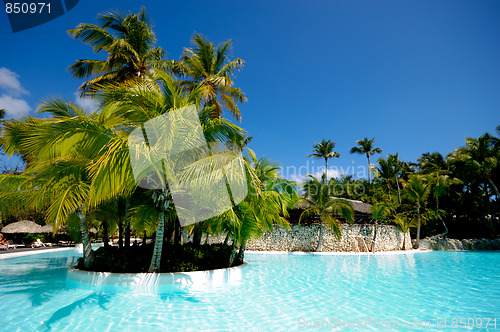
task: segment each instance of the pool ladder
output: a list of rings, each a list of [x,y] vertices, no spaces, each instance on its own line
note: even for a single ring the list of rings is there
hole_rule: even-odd
[[[355,242],[356,252],[358,253],[362,252],[359,249],[359,243],[357,239],[357,238],[350,234],[349,237]],[[363,236],[362,238],[361,236],[362,242],[365,248],[368,253],[370,252],[368,248],[365,240]]]

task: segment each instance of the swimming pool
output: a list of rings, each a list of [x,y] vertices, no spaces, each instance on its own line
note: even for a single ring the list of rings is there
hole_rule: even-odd
[[[97,292],[68,284],[66,278],[67,268],[76,262],[79,252],[72,250],[0,260],[0,306],[2,331],[127,331],[216,330],[250,330],[257,331],[276,330],[359,329],[414,330],[419,327],[428,331],[459,330],[460,320],[476,331],[480,322],[482,330],[500,330],[500,252],[438,252],[384,255],[308,255],[256,253],[247,253],[245,257],[249,264],[241,269],[241,277],[239,281],[205,290],[195,287],[179,287],[158,295],[143,295],[123,290]]]

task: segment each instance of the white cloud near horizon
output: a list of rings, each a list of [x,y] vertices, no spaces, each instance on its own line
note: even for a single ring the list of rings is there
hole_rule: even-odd
[[[0,108],[6,110],[8,116],[13,117],[21,117],[28,114],[32,110],[27,101],[20,97],[29,94],[29,92],[23,88],[19,79],[20,75],[5,67],[0,67]]]
[[[75,103],[79,106],[85,110],[90,113],[93,113],[97,111],[98,107],[97,103],[93,100],[91,98],[85,97],[80,97],[80,93],[78,90],[74,92]]]
[[[301,174],[290,174],[289,179],[296,182],[300,184],[302,184],[306,181],[307,177],[308,174],[305,175]],[[329,168],[328,171],[328,178],[336,178],[341,177],[341,176],[346,173],[340,171],[339,169],[333,168]],[[320,179],[324,172],[324,167],[317,171],[312,174],[313,175],[318,179]]]

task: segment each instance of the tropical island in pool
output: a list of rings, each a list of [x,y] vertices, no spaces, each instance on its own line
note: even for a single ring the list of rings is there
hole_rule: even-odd
[[[232,41],[215,44],[201,34],[195,33],[179,60],[167,59],[165,51],[157,43],[153,28],[144,8],[137,13],[106,12],[98,15],[98,24],[81,23],[67,33],[97,53],[96,58],[79,59],[68,67],[69,72],[82,82],[79,93],[99,106],[93,112],[63,98],[49,97],[40,102],[37,115],[1,120],[1,145],[6,154],[20,156],[24,167],[0,175],[0,206],[5,242],[22,243],[70,241],[83,244],[83,256],[77,265],[81,270],[119,272],[179,272],[207,270],[237,266],[243,263],[245,250],[320,251],[345,251],[373,253],[381,251],[419,249],[500,249],[500,125],[496,133],[466,138],[464,145],[447,154],[426,151],[414,162],[401,160],[397,153],[384,156],[374,137],[359,138],[348,151],[337,151],[336,142],[343,139],[334,135],[311,143],[311,154],[302,156],[324,163],[323,174],[308,174],[301,183],[284,178],[278,164],[247,147],[253,135],[239,125],[242,116],[239,106],[248,99],[236,83],[235,74],[244,68],[244,59],[232,57]],[[366,178],[328,174],[329,166],[342,154],[358,154],[366,157]],[[22,219],[32,219],[42,225],[48,225],[52,232],[41,235],[17,230],[13,225]],[[176,111],[195,109],[195,120]],[[104,243],[98,250],[92,247],[93,242]],[[132,133],[138,133],[135,141],[131,140]]]

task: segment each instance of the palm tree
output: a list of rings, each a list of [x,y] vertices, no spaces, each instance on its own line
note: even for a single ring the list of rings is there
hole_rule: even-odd
[[[404,187],[408,196],[411,200],[415,201],[416,205],[417,219],[417,232],[415,244],[415,248],[418,249],[419,247],[420,234],[421,224],[421,208],[423,203],[424,205],[430,193],[430,186],[429,179],[422,175],[414,175],[416,174],[410,176]]]
[[[152,69],[162,69],[165,64],[164,57],[165,53],[163,49],[155,46],[156,39],[152,25],[143,6],[137,14],[130,13],[126,16],[116,11],[111,11],[98,15],[99,25],[81,23],[74,29],[67,31],[72,37],[92,47],[95,53],[105,52],[106,60],[79,59],[68,68],[74,77],[88,80],[80,86],[82,96],[94,94],[108,85],[131,82],[138,80],[150,79],[154,77]]]
[[[268,159],[264,157],[257,158],[255,154],[251,149],[247,149],[249,157],[247,161],[252,173],[256,175],[256,180],[250,182],[251,186],[249,194],[243,203],[248,205],[241,208],[236,209],[236,213],[239,213],[242,226],[238,232],[239,236],[237,239],[240,244],[239,252],[237,257],[238,261],[242,262],[245,248],[248,239],[254,236],[260,236],[265,231],[273,231],[274,225],[278,225],[286,228],[290,227],[288,222],[285,218],[289,217],[288,211],[298,199],[295,183],[281,178],[278,173],[279,167]]]
[[[89,268],[92,264],[93,256],[88,229],[88,204],[91,180],[87,168],[91,161],[93,149],[84,149],[85,145],[79,139],[71,141],[71,137],[80,137],[82,133],[72,133],[68,134],[67,129],[76,124],[86,128],[94,134],[93,140],[86,140],[87,147],[98,141],[98,134],[104,135],[102,123],[96,120],[98,116],[91,116],[78,106],[56,99],[44,101],[38,112],[42,113],[50,113],[53,117],[48,119],[28,118],[18,121],[12,121],[7,124],[4,136],[6,140],[6,152],[12,153],[21,151],[28,161],[30,166],[24,172],[27,186],[23,191],[28,201],[28,205],[38,209],[47,209],[47,221],[54,224],[56,228],[67,222],[70,218],[78,217],[80,225],[84,250],[84,267]]]
[[[378,221],[384,218],[390,213],[390,209],[388,205],[384,203],[377,203],[373,205],[372,210],[372,217],[375,223],[373,242],[372,250],[373,254],[375,252]]]
[[[453,153],[448,156],[449,161],[453,164],[463,164],[466,177],[471,177],[473,182],[477,182],[477,180],[484,183],[490,187],[496,197],[499,198],[500,194],[498,187],[493,180],[492,173],[498,165],[498,159],[500,155],[500,145],[497,138],[487,133],[478,138],[473,138],[467,137],[466,142],[466,146],[461,148],[456,149]]]
[[[182,88],[182,83],[175,80],[166,73],[157,72],[157,77],[160,87],[157,88],[146,83],[139,83],[132,89],[125,87],[117,87],[103,92],[97,95],[101,102],[116,110],[117,114],[126,121],[129,128],[141,127],[146,122],[174,110],[190,105],[199,105],[202,91],[201,86],[187,91]],[[90,170],[97,184],[107,182],[106,186],[96,185],[93,191],[96,195],[95,204],[103,200],[112,198],[120,195],[127,180],[122,174],[131,174],[127,136],[118,136],[116,140],[92,166]],[[173,208],[172,198],[168,185],[161,188],[152,190],[152,202],[158,210],[158,219],[154,251],[149,271],[159,271],[162,251],[162,245],[165,233],[165,221],[174,224],[176,236],[174,242],[178,244],[180,240],[181,226]],[[200,111],[199,117],[205,139],[209,142],[224,142],[231,139],[242,140],[244,133],[242,129],[221,118],[212,119],[209,115],[211,108],[206,107]],[[152,165],[152,167],[161,167],[147,170],[156,172],[164,180],[160,181],[167,184],[165,171],[160,169],[165,167],[162,161],[162,165]],[[150,153],[155,154],[163,151],[151,149]],[[191,165],[185,169],[192,170],[196,167]],[[159,156],[157,160],[163,160]]]
[[[310,206],[305,210],[303,211],[299,219],[299,223],[304,219],[314,215],[320,217],[319,228],[319,238],[316,251],[322,251],[323,231],[323,223],[327,224],[333,232],[337,239],[341,239],[341,227],[338,220],[334,215],[339,215],[343,217],[349,222],[353,221],[353,217],[354,213],[352,207],[345,201],[341,199],[336,199],[331,197],[330,186],[324,175],[320,181],[312,175],[308,175],[309,179],[304,186],[305,194],[304,201]]]
[[[414,228],[417,227],[415,219],[408,219],[407,215],[402,214],[398,214],[394,216],[394,221],[399,230],[402,232],[403,236],[403,241],[402,245],[401,250],[406,250],[406,234],[409,232],[410,228]]]
[[[368,181],[370,184],[370,168],[371,170],[370,156],[375,154],[376,153],[380,153],[383,151],[379,148],[374,148],[373,145],[375,137],[371,139],[365,138],[363,140],[359,140],[355,143],[359,146],[352,147],[350,151],[351,154],[355,153],[360,154],[365,154],[367,158],[368,162]]]
[[[379,166],[375,168],[377,176],[385,183],[390,195],[391,187],[395,183],[398,195],[398,201],[401,205],[400,179],[404,170],[406,166],[405,162],[399,160],[397,152],[395,155],[388,155],[386,160],[381,157],[378,161]]]
[[[241,120],[241,113],[237,103],[242,103],[247,100],[240,88],[236,88],[232,79],[236,71],[242,69],[244,62],[242,59],[238,58],[231,60],[229,54],[232,48],[230,40],[220,44],[217,47],[211,42],[196,32],[192,40],[193,48],[185,48],[184,53],[180,61],[173,61],[168,64],[171,71],[187,78],[182,83],[187,89],[191,90],[201,85],[202,89],[202,99],[205,106],[214,107],[210,114],[212,118],[221,117],[224,109],[228,110],[237,120]]]
[[[340,154],[337,152],[333,151],[335,147],[336,143],[330,140],[326,140],[324,138],[321,142],[317,143],[313,146],[313,153],[308,156],[309,157],[322,158],[325,160],[325,171],[327,179],[328,179],[328,166],[327,168],[328,163],[328,159],[333,158],[339,158]]]
[[[444,232],[434,236],[431,238],[435,238],[445,236],[448,232],[448,228],[444,220],[441,215],[439,207],[439,197],[445,194],[451,185],[463,183],[459,179],[452,177],[447,165],[446,161],[440,153],[424,153],[418,160],[420,167],[419,166],[421,172],[428,175],[431,187],[431,191],[435,199],[436,206],[435,207],[435,214],[441,222],[444,228]]]

